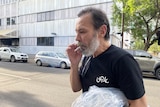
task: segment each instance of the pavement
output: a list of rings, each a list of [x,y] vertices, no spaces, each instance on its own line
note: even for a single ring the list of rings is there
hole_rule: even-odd
[[[29,63],[34,63],[34,60],[35,54],[28,54],[29,57],[28,60]]]

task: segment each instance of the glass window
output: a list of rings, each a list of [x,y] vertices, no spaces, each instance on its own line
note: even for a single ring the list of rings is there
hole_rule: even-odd
[[[42,20],[43,21],[47,20],[46,19],[46,14],[45,13],[41,13],[42,15],[41,14]]]
[[[41,21],[45,21],[46,19],[46,14],[44,13],[39,13],[37,18],[38,18],[39,23]]]
[[[37,46],[54,46],[54,37],[38,37],[37,40]]]
[[[37,21],[42,21],[42,14],[40,12],[37,16]]]
[[[30,22],[36,22],[36,18],[37,18],[36,14],[31,14],[30,17]]]
[[[50,20],[50,13],[52,12],[46,12],[46,20]]]
[[[54,11],[53,11],[49,14],[51,14],[50,17],[51,21],[52,20],[56,19],[54,17]]]
[[[144,51],[139,50],[141,51],[136,51],[135,53],[137,57],[149,57],[152,56],[148,53]]]
[[[10,18],[7,18],[7,25],[10,25]]]
[[[1,25],[1,18],[0,20],[0,27]]]
[[[16,24],[16,17],[12,17],[11,20],[11,24],[14,25]]]

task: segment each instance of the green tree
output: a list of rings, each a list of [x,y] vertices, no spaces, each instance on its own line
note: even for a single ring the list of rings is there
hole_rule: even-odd
[[[154,42],[156,43],[152,44],[148,50],[153,52],[157,54],[160,52],[160,45],[159,47],[158,42]]]
[[[144,49],[144,45],[143,40],[141,40],[137,38],[137,40],[136,38],[133,46],[133,49],[142,49],[143,50]]]
[[[160,0],[112,0],[114,1],[113,8],[113,18],[112,16],[113,21],[113,25],[115,25],[119,27],[120,29],[123,25],[124,27],[124,28],[122,32],[130,32],[133,37],[133,38],[144,41],[145,39],[145,42],[143,42],[144,46],[143,50],[148,50],[148,49],[154,42],[158,40],[156,33],[160,28]],[[120,9],[117,3],[119,3],[123,4],[122,9]],[[124,24],[122,23],[122,18],[125,18],[124,19]],[[122,16],[123,14],[123,17]]]

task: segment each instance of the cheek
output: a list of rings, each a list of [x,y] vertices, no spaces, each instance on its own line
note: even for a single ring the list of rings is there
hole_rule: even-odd
[[[86,34],[82,36],[82,41],[88,43],[92,40],[93,36],[89,34]]]

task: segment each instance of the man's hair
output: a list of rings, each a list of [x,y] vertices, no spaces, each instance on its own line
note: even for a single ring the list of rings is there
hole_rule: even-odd
[[[90,7],[88,8],[86,8],[79,12],[78,17],[80,17],[86,14],[91,14],[92,20],[93,25],[96,30],[98,30],[102,25],[106,25],[107,27],[107,31],[105,35],[105,39],[107,40],[111,37],[109,35],[110,31],[110,27],[108,19],[105,13],[101,10],[96,8]]]

